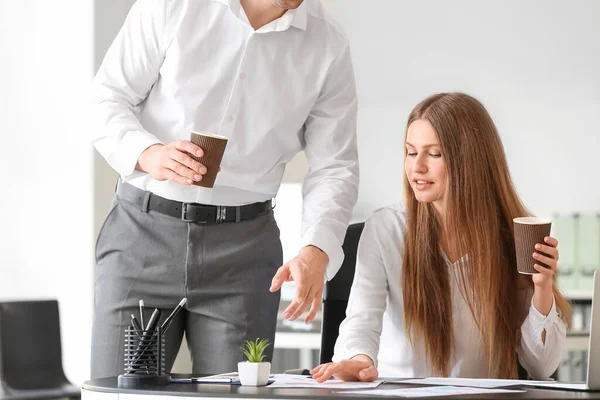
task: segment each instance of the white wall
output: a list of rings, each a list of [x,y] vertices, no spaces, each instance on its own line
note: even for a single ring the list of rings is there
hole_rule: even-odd
[[[575,211],[600,212],[600,140],[600,2],[592,0],[563,1],[559,0],[501,1],[457,0],[450,3],[444,0],[414,1],[380,0],[324,0],[324,4],[345,29],[350,39],[359,95],[359,145],[361,165],[361,189],[354,219],[363,219],[375,209],[402,198],[402,143],[407,115],[418,102],[433,93],[443,91],[465,91],[480,99],[486,106],[497,124],[503,140],[513,178],[526,205],[539,215]]]
[[[89,376],[89,348],[92,318],[92,215],[92,154],[83,114],[87,89],[93,72],[93,2],[89,0],[52,1],[42,0],[15,1],[0,0],[0,130],[2,137],[0,216],[0,300],[57,298],[60,305],[64,370],[73,383],[80,383]]]

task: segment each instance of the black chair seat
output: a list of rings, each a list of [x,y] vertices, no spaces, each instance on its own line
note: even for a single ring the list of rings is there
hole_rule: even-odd
[[[62,354],[60,330],[60,321],[58,304],[57,300],[25,301],[0,302],[0,399],[42,399],[66,397],[73,398],[80,398],[80,389],[69,382],[64,373],[62,365]]]

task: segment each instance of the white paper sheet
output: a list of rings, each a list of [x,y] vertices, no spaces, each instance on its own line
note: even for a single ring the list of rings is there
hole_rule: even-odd
[[[455,395],[489,394],[500,393],[521,393],[525,391],[523,390],[492,389],[484,388],[461,387],[449,386],[432,386],[430,387],[407,388],[399,389],[392,389],[352,390],[342,392],[345,394],[352,394],[374,396],[388,396],[411,397],[415,398],[420,397],[450,396]]]
[[[516,386],[536,386],[540,384],[546,384],[554,382],[552,381],[515,380],[507,379],[485,379],[463,378],[444,378],[433,377],[429,378],[401,380],[396,381],[386,380],[386,382],[391,383],[395,382],[399,383],[408,384],[436,385],[447,386],[455,386],[481,388],[496,388]]]
[[[318,383],[309,376],[305,375],[275,374],[274,377],[275,382],[267,386],[269,388],[313,388],[344,389],[359,389],[374,388],[380,385],[383,381],[367,382],[346,382],[335,379],[328,380],[323,383]]]
[[[537,387],[541,387],[551,389],[566,389],[583,391],[587,391],[591,390],[587,384],[583,383],[558,383],[554,382],[550,383],[549,382],[545,382],[543,383],[534,385]]]

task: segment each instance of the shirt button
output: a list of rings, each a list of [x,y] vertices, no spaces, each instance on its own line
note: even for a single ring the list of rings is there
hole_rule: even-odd
[[[227,121],[228,122],[232,122],[234,118],[232,118],[234,117],[230,115],[226,117]]]
[[[241,73],[239,77],[242,81],[244,79],[246,78],[246,74],[245,73]]]

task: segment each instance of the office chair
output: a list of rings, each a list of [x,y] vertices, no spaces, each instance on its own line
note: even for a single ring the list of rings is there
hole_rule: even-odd
[[[47,301],[24,301],[0,302],[0,399],[44,399],[65,397],[72,398],[80,398],[80,389],[69,382],[65,376],[62,365],[60,326],[58,302],[54,300]]]
[[[361,222],[349,225],[343,244],[344,260],[340,269],[332,280],[326,282],[323,297],[321,346],[320,357],[320,364],[330,362],[333,355],[334,346],[339,333],[339,326],[345,318],[350,290],[354,277],[358,243],[365,224]]]

